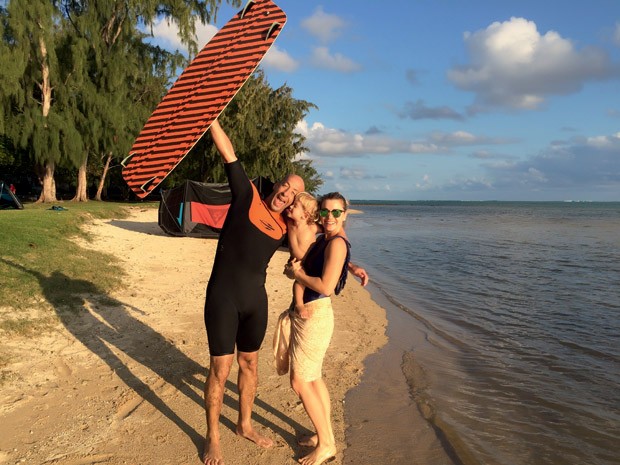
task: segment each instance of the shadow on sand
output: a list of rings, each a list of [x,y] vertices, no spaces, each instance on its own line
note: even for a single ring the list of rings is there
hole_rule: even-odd
[[[56,270],[49,276],[6,259],[0,258],[5,263],[19,272],[30,274],[38,280],[45,298],[54,308],[60,320],[70,333],[109,366],[125,384],[180,428],[193,442],[200,456],[202,452],[204,436],[193,428],[159,397],[156,391],[136,375],[115,353],[112,348],[147,368],[195,402],[200,408],[204,408],[202,393],[205,384],[201,375],[209,371],[182,352],[158,332],[134,317],[132,313],[144,313],[140,310],[110,297],[92,282],[72,278]],[[296,436],[255,411],[252,418],[262,426],[272,430],[286,441],[293,451],[297,450]],[[257,398],[254,410],[261,409],[279,419],[299,432],[308,433],[306,428],[272,406]],[[224,404],[238,412],[238,401],[226,392]],[[236,422],[222,415],[221,424],[236,432]],[[227,380],[226,389],[237,397],[237,384]]]
[[[126,230],[150,235],[161,236],[168,236],[159,226],[157,222],[145,222],[125,220],[110,220],[109,223],[110,225]]]

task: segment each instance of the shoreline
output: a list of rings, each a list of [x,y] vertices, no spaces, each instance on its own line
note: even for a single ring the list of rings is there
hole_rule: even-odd
[[[371,463],[426,465],[458,465],[462,463],[450,444],[430,421],[431,412],[429,406],[420,395],[426,383],[424,369],[415,362],[415,349],[427,343],[424,328],[408,313],[391,302],[381,289],[371,281],[368,286],[370,297],[386,312],[387,322],[386,334],[388,339],[385,345],[367,357],[364,363],[364,374],[359,384],[346,394],[347,441],[349,445],[344,454],[346,464]]]

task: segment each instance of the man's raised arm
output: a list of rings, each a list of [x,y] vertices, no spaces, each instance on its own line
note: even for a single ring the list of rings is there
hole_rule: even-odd
[[[211,124],[210,129],[211,135],[218,151],[223,159],[224,163],[230,163],[236,161],[237,157],[234,151],[234,149],[230,140],[220,125],[217,119]]]

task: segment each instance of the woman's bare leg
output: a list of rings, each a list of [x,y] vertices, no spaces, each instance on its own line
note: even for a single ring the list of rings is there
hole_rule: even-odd
[[[325,383],[322,378],[315,381],[317,388],[325,414],[327,418],[327,423],[329,426],[329,435],[335,443],[335,440],[332,428],[331,417],[331,406],[329,393]],[[298,442],[299,445],[307,447],[316,447],[318,442],[317,433],[312,435],[302,437]]]
[[[293,388],[300,398],[305,409],[317,433],[317,440],[315,449],[309,454],[298,461],[304,465],[317,465],[324,462],[336,454],[336,448],[330,418],[330,413],[331,409],[325,407],[325,401],[329,402],[329,395],[325,384],[322,379],[309,382],[304,381],[292,375],[292,384]]]

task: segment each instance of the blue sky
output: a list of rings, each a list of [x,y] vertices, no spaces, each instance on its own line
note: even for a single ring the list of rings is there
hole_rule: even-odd
[[[339,190],[352,199],[449,200],[567,200],[620,201],[620,0],[518,0],[404,0],[383,2],[275,0],[288,16],[287,24],[261,65],[273,87],[285,84],[294,89],[294,96],[317,105],[297,127],[307,138],[308,154],[325,182],[320,192]],[[199,26],[197,36],[202,45],[238,11],[223,4],[216,25]],[[158,41],[176,49],[174,26],[163,22],[154,29]]]

